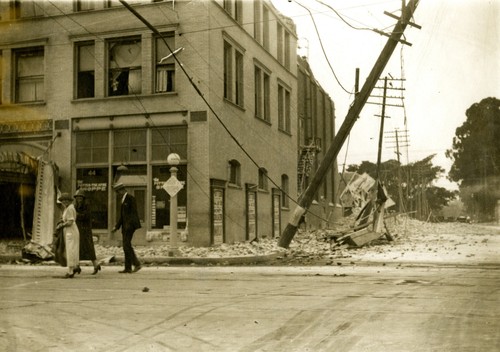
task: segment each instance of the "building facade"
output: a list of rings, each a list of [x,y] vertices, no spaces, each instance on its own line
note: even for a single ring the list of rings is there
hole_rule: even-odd
[[[0,213],[1,236],[20,236],[36,232],[37,223],[45,223],[52,214],[43,213],[44,204],[53,200],[45,180],[40,165],[53,164],[54,187],[64,192],[85,191],[92,209],[94,233],[104,242],[119,240],[110,231],[116,220],[119,201],[112,189],[113,182],[123,182],[136,197],[142,224],[134,239],[136,244],[163,243],[169,240],[170,197],[163,186],[172,174],[166,157],[173,152],[180,156],[177,177],[183,186],[177,195],[178,224],[185,230],[183,239],[188,245],[203,246],[277,236],[290,215],[290,197],[297,198],[297,97],[299,93],[297,83],[296,31],[292,21],[284,17],[267,1],[210,0],[204,1],[144,1],[131,1],[134,9],[160,33],[152,31],[118,1],[78,1],[54,2],[22,1],[0,2],[0,134]]]
[[[297,104],[298,114],[297,151],[298,155],[297,186],[299,194],[307,188],[310,180],[332,142],[335,135],[335,106],[333,101],[315,78],[307,59],[303,57],[297,57],[298,69],[298,99]],[[339,201],[339,183],[337,162],[335,161],[329,170],[316,194],[315,199],[307,217],[308,225],[316,228],[325,227],[342,213]]]

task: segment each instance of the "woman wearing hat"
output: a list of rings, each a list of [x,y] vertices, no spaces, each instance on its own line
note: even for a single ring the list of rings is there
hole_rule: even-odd
[[[66,258],[68,271],[64,277],[65,278],[73,278],[75,274],[81,272],[79,265],[79,248],[80,236],[78,228],[76,224],[76,216],[77,216],[75,208],[73,204],[73,199],[69,193],[62,193],[59,198],[60,203],[64,205],[64,210],[62,215],[62,219],[57,226],[57,230],[61,228],[63,229],[66,251]]]
[[[97,274],[101,269],[101,268],[96,259],[96,255],[93,241],[91,212],[86,202],[85,191],[78,189],[74,195],[76,213],[77,211],[76,221],[80,234],[80,246],[79,250],[80,260],[91,260],[94,267],[93,275]]]

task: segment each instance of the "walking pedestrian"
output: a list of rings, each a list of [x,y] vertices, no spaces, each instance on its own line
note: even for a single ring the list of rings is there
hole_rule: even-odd
[[[126,187],[121,183],[116,183],[113,187],[121,198],[121,204],[119,218],[116,224],[112,230],[113,233],[122,227],[123,250],[125,258],[124,269],[118,273],[130,273],[139,271],[142,267],[140,262],[137,257],[132,246],[132,240],[135,230],[141,227],[139,216],[138,214],[136,200],[134,196],[128,193]],[[134,266],[132,270],[132,265]]]
[[[92,221],[90,208],[86,200],[85,191],[78,189],[74,195],[75,203],[75,207],[77,214],[76,221],[80,234],[80,247],[79,251],[80,255],[80,260],[89,260],[92,262],[94,269],[92,275],[96,275],[101,270],[101,266],[97,261],[93,239],[92,228]]]
[[[64,277],[65,278],[73,278],[76,273],[80,274],[81,270],[79,266],[79,248],[80,236],[78,228],[76,224],[76,216],[77,216],[75,208],[73,204],[73,199],[69,193],[62,193],[59,198],[59,201],[63,204],[64,208],[62,219],[57,225],[56,230],[63,229],[66,253],[67,267],[68,271]]]

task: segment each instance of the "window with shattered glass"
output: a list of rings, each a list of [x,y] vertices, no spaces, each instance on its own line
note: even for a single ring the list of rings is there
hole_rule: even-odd
[[[142,51],[142,47],[140,38],[128,38],[109,42],[108,51],[108,56],[109,60],[108,67],[108,96],[116,96],[136,94],[140,94],[142,82],[141,75]]]
[[[175,60],[171,51],[176,51],[174,36],[174,32],[164,33],[161,37],[156,37],[156,85],[155,91],[158,93],[175,91]]]

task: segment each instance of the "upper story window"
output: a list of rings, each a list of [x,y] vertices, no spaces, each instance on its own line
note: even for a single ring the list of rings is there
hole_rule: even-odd
[[[229,161],[229,183],[235,185],[240,186],[241,184],[241,165],[237,160],[233,159]]]
[[[39,1],[29,0],[11,0],[10,5],[11,17],[15,19],[28,18],[43,16],[44,13],[43,8],[43,2]]]
[[[268,190],[268,180],[267,171],[265,168],[261,168],[259,169],[258,182],[258,188],[261,190]]]
[[[142,81],[141,77],[142,51],[141,41],[139,37],[125,38],[108,42],[108,96],[115,96],[135,94],[140,94]]]
[[[242,20],[243,2],[242,0],[224,0],[223,2],[223,6],[226,12],[232,17],[239,23],[242,24]]]
[[[89,98],[94,97],[95,91],[95,46],[93,42],[87,42],[76,45],[77,57],[77,98]]]
[[[289,191],[289,177],[285,174],[284,173],[281,177],[281,191],[282,189],[281,196],[281,201],[282,207],[288,208],[289,206],[289,199],[288,195]]]
[[[262,9],[261,0],[254,0],[253,5],[254,3],[254,37],[257,42],[261,43],[262,39],[261,37],[262,35],[262,29],[261,31],[262,26],[262,22],[261,9]]]
[[[156,79],[155,92],[159,93],[164,92],[171,92],[175,91],[175,60],[170,50],[175,51],[175,41],[174,32],[163,34],[163,38],[159,37],[156,38],[155,46],[156,64]]]
[[[88,11],[93,10],[95,9],[96,1],[94,0],[76,0],[76,4],[75,2],[76,7],[76,11]]]
[[[270,12],[268,8],[264,6],[263,9],[262,24],[263,28],[262,29],[263,41],[262,43],[264,48],[269,51],[270,47],[270,22],[269,24],[270,18]]]
[[[284,28],[282,24],[278,22],[277,25],[277,57],[278,61],[288,69],[290,69],[290,39],[290,33]]]
[[[283,85],[278,85],[278,129],[288,133],[292,132],[291,131],[291,120],[290,113],[291,95],[289,91]]]
[[[284,59],[283,54],[284,44],[283,27],[281,23],[277,22],[277,60],[282,64],[284,64]]]
[[[14,53],[16,67],[15,70],[15,101],[19,103],[28,102],[39,102],[44,101],[45,97],[44,92],[44,51],[43,47],[37,47],[28,49],[16,50]]]
[[[268,122],[270,122],[270,75],[260,67],[255,66],[254,71],[254,80],[255,88],[254,86],[255,100],[255,117],[259,118]]]
[[[289,69],[291,68],[290,64],[291,60],[291,54],[290,50],[291,44],[291,37],[289,32],[285,30],[284,35],[284,66],[288,69]]]
[[[240,106],[243,106],[243,91],[244,87],[243,62],[243,53],[232,45],[227,41],[224,41],[224,98]]]

